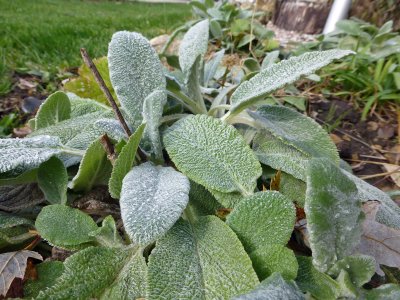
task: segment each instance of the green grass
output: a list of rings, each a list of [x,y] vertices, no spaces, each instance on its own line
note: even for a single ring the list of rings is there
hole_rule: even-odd
[[[151,4],[134,2],[96,1],[62,0],[0,0],[0,95],[7,89],[10,74],[12,70],[23,69],[48,71],[53,75],[64,68],[82,64],[79,50],[82,46],[86,48],[92,57],[106,56],[108,44],[113,33],[119,30],[137,31],[150,38],[160,34],[171,32],[175,27],[187,21],[191,17],[190,6],[183,4]]]

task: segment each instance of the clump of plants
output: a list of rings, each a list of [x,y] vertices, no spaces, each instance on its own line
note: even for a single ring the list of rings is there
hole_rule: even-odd
[[[45,254],[46,244],[74,252],[65,262],[49,261],[37,265],[38,278],[25,284],[25,297],[38,299],[305,299],[311,295],[314,299],[397,299],[400,295],[399,285],[385,284],[373,290],[364,288],[374,274],[381,271],[378,260],[359,247],[365,233],[363,207],[368,221],[393,231],[400,229],[400,209],[386,194],[354,176],[340,159],[334,144],[318,124],[301,113],[283,106],[262,105],[264,100],[272,92],[354,52],[338,49],[306,53],[269,66],[236,84],[215,86],[218,61],[204,62],[208,42],[209,20],[203,20],[189,29],[180,45],[179,62],[181,71],[172,74],[166,71],[148,41],[141,34],[123,31],[114,34],[109,45],[108,60],[111,82],[120,106],[116,103],[86,52],[82,51],[86,63],[94,74],[112,107],[62,91],[54,93],[42,105],[30,125],[35,131],[24,139],[0,139],[0,205],[5,212],[1,214],[2,249],[15,252],[4,253],[26,263],[27,257],[42,258],[37,252],[19,249],[27,248]],[[90,192],[97,185],[105,185],[120,210],[108,215],[101,212],[91,215],[71,206],[75,197]],[[22,277],[8,263],[6,278]]]
[[[211,43],[218,48],[223,48],[230,53],[238,53],[242,55],[250,55],[256,58],[262,58],[266,51],[270,51],[279,47],[279,42],[274,39],[274,32],[265,28],[265,26],[260,23],[259,19],[263,16],[264,12],[257,12],[253,10],[243,9],[236,5],[226,0],[217,2],[211,1],[191,1],[190,4],[192,6],[194,14],[199,20],[190,21],[179,27],[172,33],[170,38],[161,51],[161,55],[165,55],[169,47],[174,40],[181,32],[185,32],[198,22],[202,20],[209,20],[210,31],[211,35],[209,37]]]
[[[356,19],[351,19],[338,22],[336,31],[326,35],[322,35],[317,42],[302,45],[297,49],[297,53],[313,50],[323,50],[336,48],[347,49],[357,52],[353,56],[345,58],[341,63],[325,68],[322,76],[328,78],[328,88],[331,87],[332,93],[339,96],[350,98],[357,105],[361,106],[363,110],[362,118],[365,119],[368,113],[376,108],[380,103],[389,102],[399,103],[400,95],[400,37],[399,33],[393,30],[393,21],[389,21],[379,28],[369,23]],[[336,87],[340,87],[339,91]]]

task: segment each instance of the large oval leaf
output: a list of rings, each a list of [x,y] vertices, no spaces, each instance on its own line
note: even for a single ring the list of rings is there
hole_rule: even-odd
[[[171,127],[164,137],[164,141],[167,151],[178,169],[192,180],[210,189],[222,192],[229,192],[238,191],[245,195],[252,194],[256,186],[256,180],[261,174],[261,167],[255,156],[240,134],[232,127],[216,119],[202,115],[197,115],[188,117],[177,122]]]
[[[232,95],[231,100],[232,106],[231,113],[237,113],[276,90],[296,81],[302,76],[312,74],[317,70],[327,65],[336,59],[339,59],[345,56],[353,53],[352,51],[335,49],[333,50],[309,52],[297,57],[292,57],[279,63],[274,64],[263,70],[258,74],[249,80],[241,84]]]
[[[162,65],[155,51],[151,46],[148,40],[140,34],[133,32],[122,31],[114,34],[109,45],[108,53],[108,57],[111,81],[119,101],[124,109],[128,114],[133,127],[138,127],[142,119],[142,109],[145,98],[152,92],[157,89],[165,89],[166,83]]]
[[[167,235],[158,241],[156,247],[152,252],[149,258],[149,299],[230,299],[232,296],[247,292],[256,286],[258,281],[250,260],[236,236],[224,222],[213,216],[201,217],[196,221],[192,223],[180,219],[167,234]]]
[[[309,240],[313,256],[313,263],[318,270],[322,272],[328,271],[337,261],[351,254],[355,246],[359,244],[361,233],[361,222],[362,218],[361,203],[358,197],[358,191],[355,184],[343,174],[339,168],[334,165],[327,159],[313,159],[307,172],[307,185],[305,206],[305,210],[307,217],[307,227],[310,236]]]
[[[93,237],[89,236],[89,233],[98,229],[98,227],[91,217],[77,209],[71,208],[64,205],[56,204],[54,205],[49,205],[43,208],[36,219],[35,226],[41,236],[51,244],[61,248],[73,250],[79,249],[86,244],[95,241]]]
[[[178,219],[182,213],[188,202],[190,186],[189,181],[184,175],[176,171],[170,167],[155,166],[151,163],[145,163],[132,169],[124,178],[122,186],[120,203],[121,205],[121,215],[126,231],[134,242],[141,245],[147,245],[163,235],[169,230]]]
[[[274,244],[285,245],[289,239],[294,228],[295,216],[295,208],[292,202],[284,196],[278,192],[272,191],[266,192],[259,192],[245,199],[238,204],[233,211],[227,218],[227,223],[236,233],[246,249],[249,253],[267,244]]]

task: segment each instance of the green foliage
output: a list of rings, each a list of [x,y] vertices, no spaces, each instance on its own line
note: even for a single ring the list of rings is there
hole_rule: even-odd
[[[67,95],[62,92],[57,92],[48,97],[48,98],[40,107],[36,115],[35,122],[35,128],[36,130],[54,125],[62,121],[70,118],[71,110],[71,105]]]
[[[58,261],[48,261],[41,263],[36,266],[37,273],[41,276],[35,280],[29,280],[25,283],[24,288],[24,296],[30,298],[36,298],[40,291],[46,288],[55,284],[58,277],[62,274],[64,270],[64,266],[62,262]]]
[[[188,117],[177,122],[175,124],[164,137],[164,141],[168,153],[177,167],[181,171],[192,180],[210,189],[222,192],[232,192],[236,191],[248,196],[253,193],[256,184],[256,180],[261,174],[261,167],[248,146],[243,139],[235,129],[214,118],[199,115]],[[194,163],[197,168],[192,168]]]
[[[35,226],[41,236],[51,244],[61,248],[74,250],[82,248],[91,243],[94,239],[88,234],[91,232],[97,230],[98,227],[91,217],[77,209],[71,208],[63,205],[55,204],[44,207],[36,219]]]
[[[294,206],[291,201],[279,193],[274,191],[256,193],[240,202],[235,208],[233,212],[227,217],[227,223],[236,233],[243,244],[246,250],[250,253],[267,244],[272,244],[285,245],[289,239],[294,226],[295,216],[295,211]]]
[[[191,299],[195,298],[210,299],[228,299],[235,295],[249,291],[258,283],[257,276],[252,268],[250,260],[237,237],[229,227],[216,217],[206,216],[194,221],[179,220],[168,234],[158,242],[156,248],[150,256],[149,265],[149,298],[154,299]],[[185,260],[180,259],[185,256]]]
[[[46,200],[52,204],[66,204],[67,200],[68,175],[66,169],[64,165],[59,159],[55,157],[51,157],[49,160],[41,164],[38,170],[37,177],[38,183],[45,196]]]
[[[319,42],[307,45],[303,45],[299,50],[299,52],[305,51],[337,48],[353,50],[356,54],[343,60],[343,62],[331,67],[325,69],[322,76],[331,78],[331,83],[328,87],[334,95],[341,96],[355,100],[358,104],[364,108],[362,118],[365,119],[368,113],[374,105],[390,101],[398,102],[400,98],[400,87],[399,83],[400,65],[400,37],[399,33],[393,30],[393,21],[389,21],[379,28],[369,23],[356,19],[338,21],[337,30],[320,38]]]
[[[354,183],[345,176],[340,170],[327,159],[314,159],[310,163],[307,173],[307,186],[305,206],[310,237],[310,245],[313,252],[313,264],[319,271],[324,272],[328,271],[337,261],[342,259],[351,254],[356,245],[359,243],[361,234],[361,221],[363,216],[361,210],[361,203],[357,196],[357,189]]]
[[[110,177],[112,166],[110,162],[107,157],[107,155],[101,144],[99,140],[95,140],[95,141],[91,143],[85,153],[79,166],[79,170],[69,185],[70,188],[76,191],[89,191],[97,184],[103,184],[107,182]]]
[[[126,145],[122,149],[118,157],[114,163],[110,179],[108,184],[109,188],[110,195],[114,198],[119,199],[122,186],[122,181],[126,174],[130,171],[134,164],[135,156],[146,125],[142,123],[138,128],[132,136],[129,139]]]
[[[361,201],[378,200],[382,206],[376,215],[370,216],[371,222],[389,224],[395,231],[400,218],[399,209],[388,196],[342,169],[336,148],[322,128],[309,118],[293,110],[278,106],[258,106],[274,91],[350,53],[350,51],[333,50],[306,54],[276,64],[277,54],[268,55],[263,66],[251,57],[244,62],[245,73],[237,74],[220,66],[223,51],[204,63],[209,31],[221,37],[218,25],[221,16],[210,0],[195,6],[214,19],[197,22],[184,37],[179,58],[168,59],[177,69],[167,72],[146,38],[137,33],[121,32],[114,34],[109,49],[110,80],[121,105],[122,115],[134,134],[129,137],[109,107],[93,100],[58,93],[47,98],[34,122],[39,127],[26,139],[0,139],[0,185],[0,208],[19,214],[16,210],[45,202],[36,184],[37,180],[51,203],[65,203],[66,192],[76,208],[55,204],[42,207],[38,217],[36,207],[26,212],[35,219],[36,232],[30,233],[32,222],[3,215],[4,228],[0,228],[2,247],[20,247],[38,233],[44,241],[34,240],[44,249],[43,242],[75,252],[65,261],[56,282],[44,278],[39,284],[37,299],[232,299],[304,299],[306,292],[316,299],[389,297],[399,292],[391,285],[370,292],[361,288],[375,272],[374,258],[352,254],[361,236]],[[107,184],[111,195],[121,201],[114,201],[94,185]],[[234,21],[233,29],[245,27],[245,21]],[[110,140],[103,137],[105,151],[98,138],[105,133],[109,134]],[[55,161],[57,172],[45,174]],[[66,170],[72,180],[66,190]]]
[[[134,167],[124,178],[122,185],[120,202],[122,213],[122,219],[124,223],[126,231],[134,243],[146,246],[167,232],[179,218],[181,214],[188,202],[188,196],[190,187],[188,179],[182,174],[169,167],[154,166],[150,162]]]

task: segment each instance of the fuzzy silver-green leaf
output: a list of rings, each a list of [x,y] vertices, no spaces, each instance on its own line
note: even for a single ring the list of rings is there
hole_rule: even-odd
[[[266,192],[259,192],[241,201],[229,215],[226,222],[238,236],[242,242],[247,252],[251,252],[267,244],[274,244],[285,245],[288,241],[294,228],[295,216],[295,208],[292,202],[280,193],[275,191],[268,191]]]
[[[71,105],[68,97],[65,93],[61,92],[56,92],[48,97],[44,103],[40,106],[35,118],[35,129],[44,128],[55,124],[59,122],[70,118],[71,110]]]
[[[130,122],[133,127],[138,127],[142,120],[142,109],[145,98],[152,92],[157,89],[165,89],[166,83],[162,65],[155,50],[152,48],[148,40],[140,34],[135,32],[121,31],[114,34],[108,48],[108,59],[110,74],[110,78],[116,94],[122,107],[128,115]]]
[[[167,235],[158,241],[156,247],[152,252],[149,259],[149,299],[229,299],[233,296],[250,291],[258,284],[258,279],[252,267],[250,260],[236,236],[224,222],[213,216],[199,217],[198,220],[190,223],[184,220],[179,220],[167,234]]]
[[[325,66],[332,62],[333,60],[338,59],[353,53],[352,51],[335,49],[333,50],[321,51],[317,51],[306,53],[297,57],[291,57],[291,58],[272,65],[264,69],[258,74],[240,85],[232,95],[231,100],[232,107],[230,111],[233,113],[237,113],[276,90],[296,81],[302,76],[308,75]]]
[[[182,174],[169,167],[155,166],[149,162],[133,168],[125,177],[122,184],[120,204],[121,206],[121,215],[126,231],[133,242],[144,246],[149,244],[165,234],[179,218],[187,204],[189,199],[189,193],[190,187],[189,180]]]
[[[309,240],[313,256],[313,263],[318,270],[322,272],[326,272],[339,260],[351,254],[360,241],[362,216],[361,207],[361,203],[358,198],[358,192],[354,183],[344,175],[338,167],[334,165],[327,159],[312,159],[307,172],[307,186],[305,206],[304,208],[307,216],[307,228],[310,236]]]
[[[216,119],[202,115],[196,115],[187,117],[175,123],[164,136],[164,143],[168,153],[178,169],[192,180],[204,186],[208,189],[224,192],[232,192],[236,191],[246,195],[252,194],[256,186],[256,180],[261,174],[261,167],[257,159],[242,137],[235,128]]]

